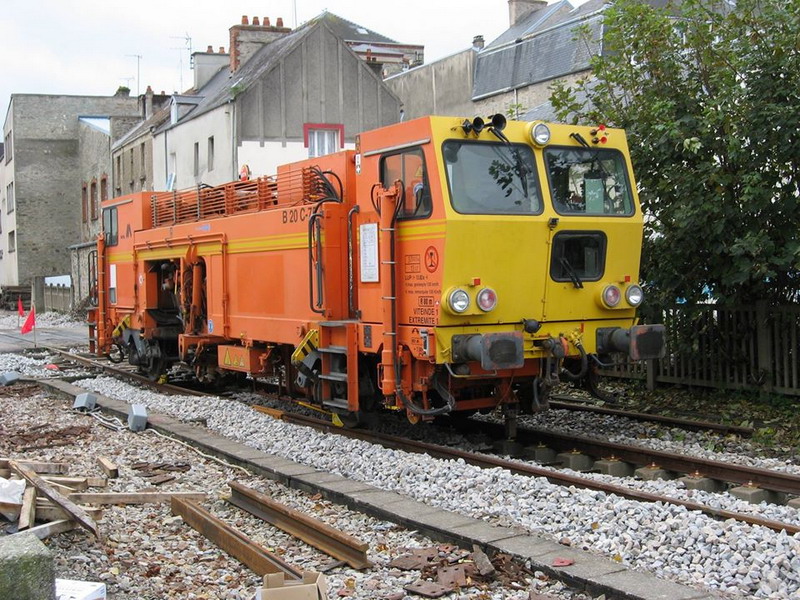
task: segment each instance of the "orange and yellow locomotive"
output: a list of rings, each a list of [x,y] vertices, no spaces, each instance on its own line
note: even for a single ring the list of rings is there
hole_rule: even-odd
[[[465,413],[502,407],[512,416],[519,407],[533,410],[543,407],[548,389],[562,376],[581,378],[615,352],[639,359],[661,356],[664,345],[664,327],[636,325],[635,311],[644,298],[638,275],[643,220],[623,130],[511,121],[496,114],[491,120],[426,117],[360,134],[355,149],[281,166],[275,176],[169,193],[139,193],[103,202],[104,234],[98,242],[98,303],[90,315],[94,351],[100,354],[119,353],[152,377],[160,378],[175,364],[192,369],[199,380],[211,382],[232,374],[280,378],[284,389],[354,422],[363,412],[383,409],[405,410],[414,422],[444,413]]]

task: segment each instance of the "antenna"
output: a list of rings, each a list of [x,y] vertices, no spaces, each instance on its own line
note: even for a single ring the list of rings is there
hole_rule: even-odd
[[[124,81],[127,87],[130,89],[130,82],[136,78],[132,77],[121,77],[120,80]]]
[[[133,57],[137,59],[137,74],[136,78],[137,84],[137,98],[140,93],[140,62],[143,57],[139,54],[127,54],[126,57]]]
[[[183,36],[170,36],[171,39],[178,39],[184,41],[184,46],[180,47],[172,47],[171,49],[180,51],[179,56],[179,82],[180,80],[179,88],[182,93],[183,91],[183,56],[182,51],[188,49],[190,69],[194,68],[192,57],[193,50],[192,45],[192,39],[187,31]]]
[[[292,4],[293,18],[293,28],[296,29],[298,24],[297,21],[297,5],[296,0],[293,0]]]

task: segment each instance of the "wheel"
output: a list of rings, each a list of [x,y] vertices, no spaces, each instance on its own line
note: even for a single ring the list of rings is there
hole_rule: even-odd
[[[121,363],[125,359],[127,354],[124,346],[118,343],[113,343],[108,354],[107,352],[106,356],[111,363],[117,364]]]

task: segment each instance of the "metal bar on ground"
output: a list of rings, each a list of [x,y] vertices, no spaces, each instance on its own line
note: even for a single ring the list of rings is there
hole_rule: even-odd
[[[366,555],[369,545],[363,542],[299,511],[290,508],[273,500],[264,494],[236,482],[230,482],[231,496],[227,501],[259,518],[338,559],[343,561],[355,569],[363,569],[372,566]]]
[[[293,567],[263,547],[249,539],[244,534],[228,525],[203,508],[192,502],[173,497],[171,501],[172,514],[181,516],[185,522],[223,550],[247,566],[260,576],[269,573],[284,573],[285,577],[295,580],[303,580],[302,571]]]

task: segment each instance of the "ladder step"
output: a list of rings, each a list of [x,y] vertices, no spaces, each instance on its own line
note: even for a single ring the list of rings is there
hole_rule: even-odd
[[[348,377],[347,373],[339,373],[333,372],[335,373],[323,374],[319,374],[319,379],[331,381],[348,382]]]
[[[323,402],[323,406],[328,407],[349,410],[349,405],[347,399],[337,398],[333,398]]]
[[[341,320],[321,321],[317,324],[324,327],[344,327],[349,324],[354,323],[358,323],[361,321],[351,319],[349,320]]]
[[[343,346],[331,346],[323,348],[317,348],[317,351],[321,353],[340,354],[347,354],[347,348]]]

